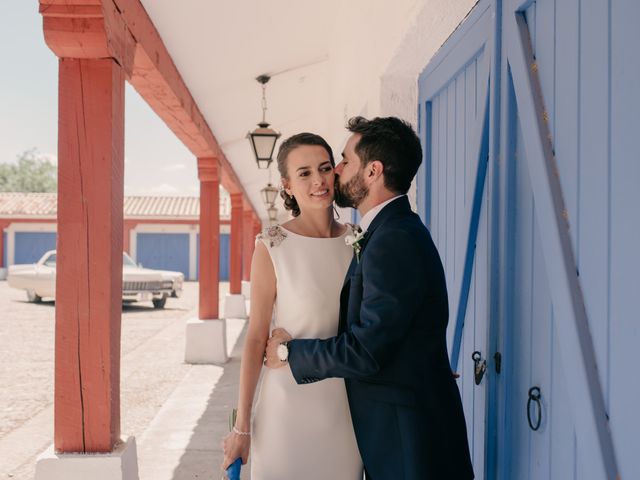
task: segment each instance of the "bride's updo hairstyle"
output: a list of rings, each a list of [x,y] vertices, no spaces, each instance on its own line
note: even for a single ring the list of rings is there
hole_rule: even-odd
[[[292,136],[288,138],[280,145],[277,157],[277,165],[279,173],[283,179],[289,180],[287,168],[287,160],[289,153],[298,147],[307,145],[312,146],[321,146],[327,151],[332,167],[336,167],[331,147],[328,144],[321,136],[312,133],[304,132]],[[291,210],[293,216],[296,217],[300,214],[300,209],[295,197],[289,196],[284,188],[279,192],[284,201],[284,206],[286,210]]]

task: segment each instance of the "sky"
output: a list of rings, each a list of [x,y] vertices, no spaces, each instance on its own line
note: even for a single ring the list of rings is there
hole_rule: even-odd
[[[58,59],[44,42],[41,16],[38,12],[38,0],[5,0],[3,13],[0,17],[0,133],[0,163],[15,162],[17,156],[28,149],[35,148],[53,162],[57,163],[57,115]],[[187,195],[195,196],[199,194],[196,160],[139,96],[127,82],[125,97],[125,195]]]

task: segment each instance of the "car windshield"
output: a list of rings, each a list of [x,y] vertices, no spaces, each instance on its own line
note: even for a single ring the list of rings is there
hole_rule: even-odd
[[[48,266],[49,267],[55,267],[56,265],[56,254],[52,254],[44,261],[44,265]]]
[[[136,263],[131,258],[128,254],[124,253],[123,254],[123,265],[126,266],[133,267],[137,267]]]

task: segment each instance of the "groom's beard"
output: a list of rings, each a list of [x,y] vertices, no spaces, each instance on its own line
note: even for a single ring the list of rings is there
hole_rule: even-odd
[[[345,208],[346,207],[357,208],[362,201],[369,193],[369,188],[365,185],[362,172],[359,172],[345,184],[342,184],[338,175],[336,176],[335,187],[335,202],[337,206]]]

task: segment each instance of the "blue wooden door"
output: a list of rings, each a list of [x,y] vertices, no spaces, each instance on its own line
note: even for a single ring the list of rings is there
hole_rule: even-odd
[[[480,364],[487,361],[488,349],[487,333],[489,305],[488,269],[489,230],[486,181],[488,153],[488,134],[490,69],[492,54],[492,4],[486,1],[480,3],[463,27],[456,32],[420,76],[419,132],[423,143],[424,161],[418,176],[418,207],[424,222],[429,228],[442,260],[446,276],[449,299],[450,323],[448,330],[448,341],[452,368],[461,374],[459,384],[467,423],[470,447],[476,475],[481,479],[485,466],[485,436],[487,389],[483,378],[476,384],[474,353]]]
[[[640,466],[636,438],[640,422],[640,384],[632,357],[640,341],[636,298],[640,292],[640,214],[640,162],[637,155],[640,61],[638,57],[640,2],[604,0],[490,0],[479,2],[426,68],[419,83],[419,126],[426,158],[418,179],[418,207],[440,250],[447,273],[452,317],[457,325],[451,336],[452,364],[462,373],[461,386],[477,478],[511,479],[599,479],[640,478]],[[460,122],[460,114],[474,94],[462,96],[471,69],[487,51],[492,57],[487,98],[488,112]],[[485,348],[490,367],[479,388],[471,387],[468,352]],[[474,137],[478,169],[460,168],[459,151],[468,155],[469,124],[482,132]],[[482,416],[475,407],[479,394],[486,409]],[[467,195],[460,210],[457,201],[462,192]],[[489,160],[486,170],[481,169],[485,151]],[[482,20],[490,12],[496,23]]]
[[[504,266],[506,302],[502,343],[506,367],[503,411],[505,421],[499,431],[502,459],[499,465],[500,478],[538,479],[547,478],[640,478],[640,465],[634,440],[640,421],[640,414],[626,399],[639,393],[639,382],[624,381],[633,375],[634,367],[624,360],[624,352],[640,339],[640,331],[633,324],[634,300],[640,285],[633,277],[640,264],[637,252],[624,232],[633,232],[640,241],[640,222],[629,205],[640,202],[639,190],[630,188],[640,177],[634,141],[638,134],[627,126],[640,107],[640,98],[630,79],[640,72],[637,51],[638,28],[628,18],[638,18],[640,7],[637,2],[539,0],[535,2],[505,2],[503,25],[505,106],[503,111],[506,215],[509,254]],[[539,388],[540,401],[530,400],[529,388]],[[624,281],[636,282],[636,294],[624,286]],[[615,219],[623,217],[635,219],[624,226]],[[527,418],[527,404],[533,419],[533,429]]]
[[[144,267],[154,269],[178,271],[183,273],[186,279],[188,278],[189,270],[189,234],[185,233],[137,233],[137,240],[136,257],[138,262],[143,264]]]

